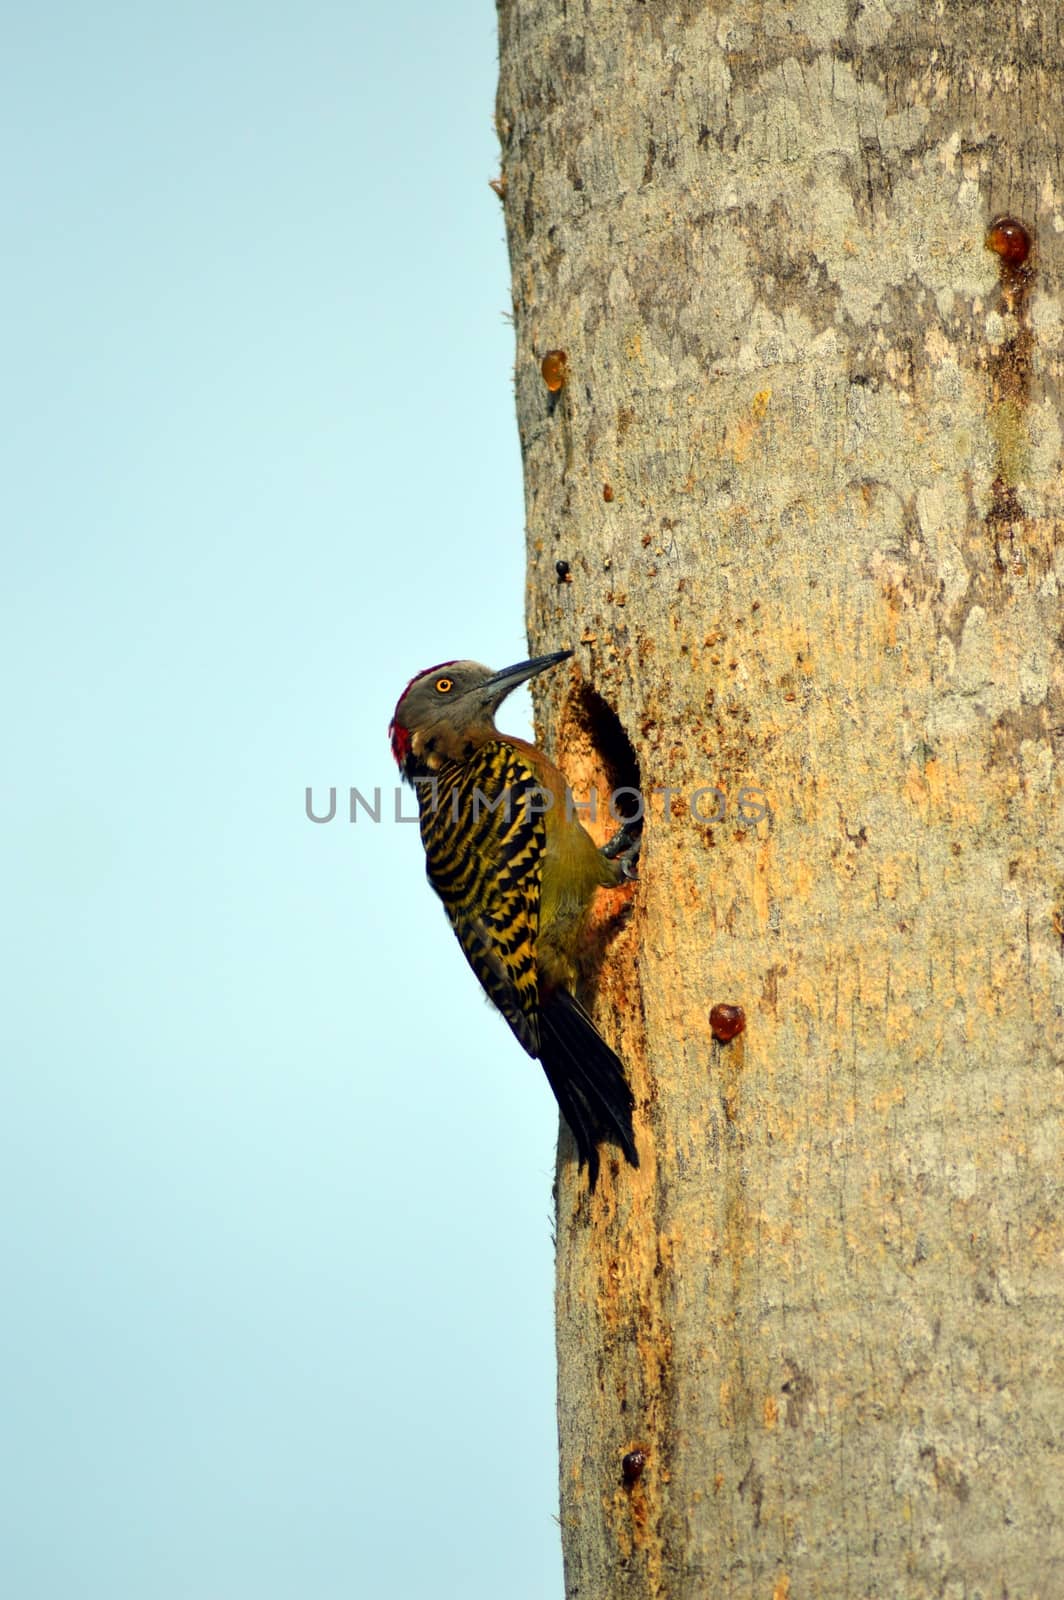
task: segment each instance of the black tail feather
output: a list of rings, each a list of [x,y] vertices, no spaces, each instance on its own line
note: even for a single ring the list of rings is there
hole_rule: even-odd
[[[632,1127],[633,1096],[625,1078],[622,1063],[598,1033],[588,1014],[574,997],[564,989],[556,989],[542,1003],[539,1011],[540,1059],[560,1109],[576,1141],[580,1165],[588,1164],[590,1188],[594,1191],[599,1169],[598,1144],[605,1141],[619,1147],[633,1168],[639,1165]]]

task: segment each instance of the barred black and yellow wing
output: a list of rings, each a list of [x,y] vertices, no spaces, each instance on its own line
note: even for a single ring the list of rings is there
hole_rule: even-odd
[[[538,992],[535,951],[538,938],[542,863],[546,840],[542,791],[532,767],[521,752],[501,740],[484,744],[466,763],[445,765],[434,779],[418,781],[421,832],[429,880],[442,902],[471,968],[528,1053],[539,1055]]]

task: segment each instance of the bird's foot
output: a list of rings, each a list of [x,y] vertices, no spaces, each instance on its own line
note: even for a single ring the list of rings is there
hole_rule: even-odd
[[[641,846],[642,832],[642,819],[626,821],[610,841],[601,847],[601,854],[608,860],[617,860],[621,877],[630,881],[639,881],[636,866]]]

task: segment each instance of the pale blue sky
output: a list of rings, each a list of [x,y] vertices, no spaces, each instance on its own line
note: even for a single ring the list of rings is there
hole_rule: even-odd
[[[495,16],[490,0],[391,4],[45,4],[7,13],[0,76],[4,265],[0,443],[4,538],[4,1104],[0,1127],[0,1386],[0,1591],[14,1600],[439,1600],[542,1600],[562,1594],[556,1511],[550,1196],[557,1115],[545,1082],[480,996],[426,884],[416,828],[305,821],[304,786],[393,784],[386,728],[397,694],[414,671],[459,654],[500,666],[524,656],[522,510],[503,217],[494,194]]]

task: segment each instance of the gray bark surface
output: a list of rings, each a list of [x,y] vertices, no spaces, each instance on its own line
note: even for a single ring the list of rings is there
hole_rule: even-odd
[[[638,889],[601,968],[595,1015],[627,1063],[637,1098],[638,1172],[609,1160],[590,1199],[563,1135],[559,1168],[557,1287],[562,1538],[570,1597],[1059,1599],[1064,1593],[1064,806],[1064,497],[1062,459],[1064,41],[1058,4],[775,1],[753,4],[500,0],[499,130],[515,316],[517,411],[525,465],[531,646],[577,646],[573,675],[543,682],[542,729],[578,798],[633,778],[650,797]],[[1035,239],[1028,262],[1012,267],[985,243],[998,214],[1016,217]],[[713,1040],[708,1013],[717,1002],[742,1006],[747,1029],[729,1044]],[[724,791],[724,820],[693,821],[689,798],[708,785]],[[553,401],[539,369],[548,350],[564,350],[566,383]],[[760,789],[771,810],[760,822],[742,814],[743,786]]]

